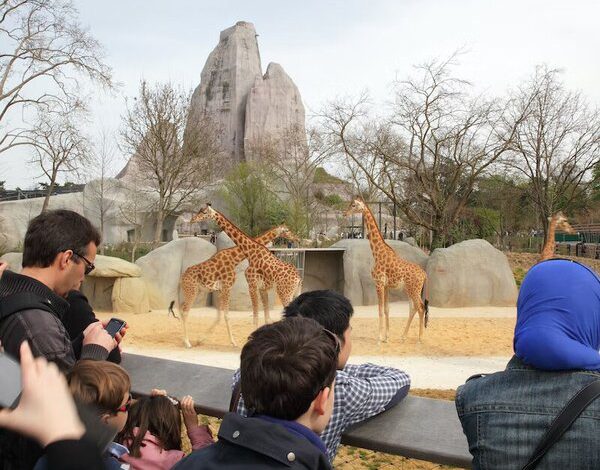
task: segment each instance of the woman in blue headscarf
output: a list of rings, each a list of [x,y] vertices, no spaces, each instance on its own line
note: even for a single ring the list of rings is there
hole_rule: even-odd
[[[555,259],[539,263],[529,270],[522,284],[517,304],[517,323],[515,328],[514,345],[515,355],[525,363],[542,370],[585,370],[600,371],[600,277],[590,269],[576,262],[559,259]]]

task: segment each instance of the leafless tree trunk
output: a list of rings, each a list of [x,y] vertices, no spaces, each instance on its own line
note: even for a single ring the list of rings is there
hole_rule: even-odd
[[[600,115],[597,109],[592,109],[578,93],[567,91],[560,80],[559,71],[543,67],[538,67],[533,77],[521,86],[514,101],[513,112],[516,120],[525,113],[527,118],[517,123],[517,131],[510,147],[512,151],[503,160],[515,174],[523,176],[529,181],[531,197],[546,235],[548,227],[548,218],[559,210],[569,212],[600,180],[600,173],[593,173],[594,166],[600,161]]]
[[[89,182],[86,186],[86,191],[90,191],[93,209],[97,212],[100,228],[100,232],[104,240],[105,232],[105,225],[115,204],[114,200],[106,197],[115,190],[118,184],[112,177],[114,175],[115,153],[114,136],[110,134],[104,127],[100,132],[96,145],[94,146],[92,167],[94,171],[92,175],[94,180]],[[100,248],[100,253],[104,255],[104,243]]]
[[[392,113],[387,116],[373,116],[367,109],[367,98],[363,96],[353,102],[347,100],[333,102],[323,111],[324,124],[338,148],[339,152],[354,163],[368,182],[399,208],[410,222],[432,232],[432,246],[442,246],[449,242],[449,231],[466,205],[479,177],[483,175],[511,145],[519,119],[515,119],[512,126],[506,126],[506,104],[473,97],[468,93],[468,83],[450,76],[453,58],[443,63],[434,62],[418,67],[420,77],[396,83],[395,88],[396,98]]]
[[[87,140],[75,123],[81,120],[83,113],[72,110],[59,112],[41,112],[33,128],[22,136],[33,149],[33,156],[30,163],[42,170],[42,175],[48,179],[47,192],[43,203],[42,212],[47,210],[50,197],[56,185],[58,176],[65,173],[76,173],[81,166],[89,161],[89,146]]]
[[[18,145],[28,144],[27,131],[10,122],[11,115],[29,106],[41,111],[77,104],[78,77],[86,77],[109,88],[113,86],[110,68],[103,63],[102,46],[78,23],[77,12],[69,0],[1,0],[0,5],[0,153]],[[43,82],[42,88],[35,85]],[[22,114],[16,120],[22,120]]]
[[[128,107],[124,120],[121,134],[124,149],[132,155],[132,170],[155,195],[156,203],[154,210],[156,217],[156,225],[154,241],[157,245],[161,240],[163,223],[166,217],[178,211],[219,174],[219,157],[221,153],[217,138],[217,130],[208,117],[192,128],[185,129],[189,112],[191,94],[176,88],[169,83],[149,87],[146,82],[141,82],[139,97]]]

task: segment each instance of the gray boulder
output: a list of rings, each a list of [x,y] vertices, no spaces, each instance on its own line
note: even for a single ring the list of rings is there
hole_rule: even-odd
[[[146,284],[142,278],[136,277],[123,277],[116,280],[113,287],[111,298],[114,312],[121,312],[138,314],[150,311],[149,297]]]
[[[505,255],[485,240],[475,239],[461,242],[447,248],[435,249],[429,258],[427,265],[427,271],[429,282],[429,298],[431,305],[438,307],[464,307],[489,305],[494,306],[515,306],[518,292],[513,274]]]
[[[344,295],[349,298],[353,305],[376,305],[378,301],[374,282],[370,273],[374,264],[374,260],[368,240],[360,239],[344,239],[335,243],[332,247],[346,249],[344,256]],[[423,251],[404,242],[395,240],[385,240],[403,260],[421,265],[425,270],[428,257]],[[405,300],[408,298],[403,290],[391,290],[390,295],[390,301]]]
[[[97,255],[94,263],[96,268],[88,276],[95,277],[118,278],[125,277],[141,277],[142,271],[139,266],[120,258],[100,255]]]
[[[141,268],[148,292],[150,309],[166,309],[172,300],[176,300],[176,305],[179,305],[179,285],[181,274],[190,266],[206,260],[216,253],[216,249],[214,245],[205,240],[193,237],[189,237],[173,241],[152,251],[143,257],[139,258],[135,264]],[[199,295],[195,305],[207,306],[207,298]]]
[[[0,260],[6,262],[10,266],[7,268],[16,273],[20,273],[22,269],[22,260],[23,254],[19,252],[10,252],[6,253],[0,257]]]

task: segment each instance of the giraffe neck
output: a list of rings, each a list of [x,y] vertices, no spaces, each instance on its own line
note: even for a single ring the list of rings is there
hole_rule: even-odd
[[[270,242],[277,238],[277,230],[276,228],[272,228],[254,239],[256,242],[262,245],[265,245]]]
[[[253,249],[257,246],[265,250],[267,249],[264,246],[257,243],[243,232],[218,211],[215,211],[214,220],[226,233],[249,260],[259,261],[261,258],[257,255],[262,252]]]
[[[373,255],[376,259],[384,254],[385,250],[387,246],[380,232],[374,217],[369,208],[365,204],[365,209],[363,213],[369,236],[368,237],[371,248]]]

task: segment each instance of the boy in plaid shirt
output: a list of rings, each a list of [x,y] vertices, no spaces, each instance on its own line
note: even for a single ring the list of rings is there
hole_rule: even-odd
[[[399,403],[408,393],[410,386],[410,377],[403,371],[393,368],[368,363],[360,365],[346,364],[352,347],[350,318],[354,315],[352,305],[346,297],[332,290],[318,290],[304,293],[295,299],[284,309],[283,317],[288,318],[301,316],[314,319],[325,328],[335,334],[340,340],[341,348],[338,358],[338,367],[334,389],[334,406],[332,416],[321,437],[327,448],[328,457],[331,462],[334,460],[342,435],[349,427],[380,413]],[[247,410],[240,395],[237,405],[237,413],[247,416]],[[238,390],[239,370],[233,376],[234,393]]]

